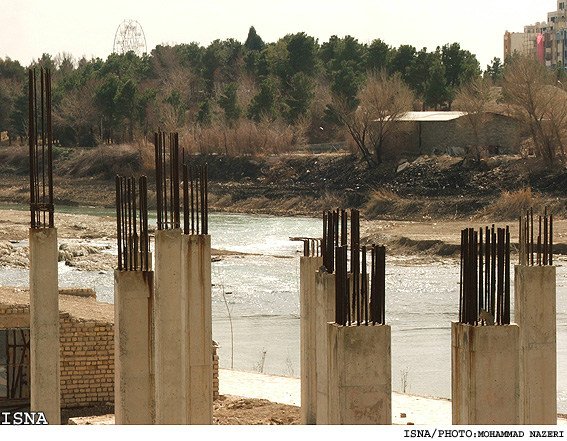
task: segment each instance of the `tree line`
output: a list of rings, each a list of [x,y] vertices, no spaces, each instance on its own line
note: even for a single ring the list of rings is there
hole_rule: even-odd
[[[350,36],[334,37],[320,44],[317,39],[304,33],[289,34],[273,43],[265,43],[252,26],[243,44],[234,39],[216,40],[205,47],[196,43],[156,46],[150,53],[140,57],[133,53],[112,54],[105,60],[98,58],[76,60],[69,54],[43,55],[28,66],[50,68],[52,72],[53,134],[58,143],[65,146],[93,146],[103,143],[139,142],[159,129],[179,132],[187,145],[200,152],[250,153],[288,148],[294,144],[328,142],[336,140],[362,102],[360,92],[368,88],[368,80],[383,75],[382,80],[394,78],[411,92],[410,105],[422,109],[450,109],[461,85],[483,76],[476,57],[457,43],[446,44],[430,51],[403,44],[395,49],[378,38],[367,45]],[[0,60],[0,132],[7,132],[11,143],[25,141],[27,130],[27,75],[25,67],[8,57]],[[503,70],[500,60],[496,58],[483,74],[495,81]],[[349,133],[357,137],[355,128]]]

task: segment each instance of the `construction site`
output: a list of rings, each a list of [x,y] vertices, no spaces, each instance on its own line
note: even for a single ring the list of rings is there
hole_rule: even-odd
[[[541,213],[530,209],[518,213],[514,225],[462,225],[454,252],[460,253],[458,295],[446,324],[450,329],[450,399],[436,399],[393,391],[392,336],[403,317],[391,323],[387,306],[391,274],[388,270],[388,248],[376,233],[366,231],[362,240],[360,212],[355,209],[324,210],[316,233],[289,235],[289,242],[302,243],[299,267],[299,378],[294,378],[293,361],[288,362],[289,377],[263,374],[264,354],[258,374],[219,368],[219,344],[213,340],[213,287],[211,266],[215,252],[211,246],[208,166],[195,164],[180,145],[177,133],[155,132],[153,141],[155,166],[153,176],[115,176],[114,244],[112,304],[99,302],[92,288],[59,286],[59,247],[52,150],[50,71],[29,71],[29,240],[28,288],[4,287],[0,290],[0,410],[15,422],[17,412],[41,413],[49,424],[186,425],[237,424],[228,410],[257,408],[278,402],[277,414],[256,420],[260,424],[349,425],[438,424],[471,425],[547,425],[566,424],[558,408],[557,302],[557,223],[546,207]],[[153,180],[157,210],[148,209],[148,180]],[[98,415],[88,415],[96,407]]]

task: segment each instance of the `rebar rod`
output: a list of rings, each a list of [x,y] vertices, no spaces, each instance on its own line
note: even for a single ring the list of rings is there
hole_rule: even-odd
[[[136,180],[132,177],[122,177],[117,175],[115,180],[116,190],[116,203],[118,259],[118,269],[126,271],[148,271],[150,266],[149,259],[148,210],[147,199],[147,178],[143,175],[139,180],[138,192],[136,188]]]
[[[477,232],[472,228],[461,230],[461,259],[459,303],[459,321],[470,325],[487,324],[496,324],[501,325],[510,323],[510,227],[494,229],[494,224],[491,229],[485,226],[484,233],[482,228]]]
[[[39,74],[39,99],[38,97],[37,74],[35,69],[29,69],[28,74],[28,133],[29,155],[30,185],[30,212],[31,228],[54,228],[54,222],[53,173],[52,169],[53,159],[52,151],[51,86],[51,77],[50,70],[41,68]]]

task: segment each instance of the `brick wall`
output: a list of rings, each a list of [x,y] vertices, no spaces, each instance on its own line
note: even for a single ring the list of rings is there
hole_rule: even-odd
[[[114,323],[92,321],[83,321],[70,317],[68,313],[60,313],[60,340],[61,408],[114,404]],[[10,306],[0,305],[0,328],[28,328],[30,325],[29,306]],[[217,354],[217,345],[213,344],[213,398],[218,400],[219,392],[219,383],[218,378],[219,358]]]
[[[111,403],[114,403],[114,327],[112,323],[93,322],[81,322],[63,313],[60,317],[60,335],[61,347],[60,354],[61,376],[61,404],[62,408]]]

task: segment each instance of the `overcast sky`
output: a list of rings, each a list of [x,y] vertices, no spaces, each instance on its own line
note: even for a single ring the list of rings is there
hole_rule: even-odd
[[[406,43],[432,52],[438,46],[455,42],[476,55],[483,70],[494,57],[503,58],[503,35],[506,30],[521,32],[524,25],[546,20],[547,12],[556,9],[556,0],[533,1],[489,0],[460,1],[450,0],[411,1],[407,0],[264,0],[91,0],[87,2],[80,0],[0,0],[0,57],[18,60],[25,66],[45,52],[54,55],[65,51],[78,58],[95,56],[105,59],[112,52],[115,32],[124,19],[137,20],[143,28],[149,51],[159,44],[169,44],[197,42],[205,47],[215,39],[234,38],[244,43],[250,26],[254,26],[257,32],[265,42],[273,42],[289,33],[304,32],[318,39],[320,45],[334,35],[341,37],[351,35],[363,44],[379,38],[394,48]]]

